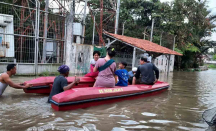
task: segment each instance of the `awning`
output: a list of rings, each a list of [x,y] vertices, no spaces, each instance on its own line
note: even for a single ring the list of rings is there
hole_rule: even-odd
[[[121,35],[114,34],[106,32],[104,32],[104,34],[114,39],[118,39],[117,40],[122,42],[123,43],[127,44],[131,46],[136,47],[140,49],[148,52],[152,52],[166,54],[177,55],[181,56],[183,55],[175,51],[169,49],[165,47],[159,45],[155,43],[151,42],[147,40],[135,38]]]

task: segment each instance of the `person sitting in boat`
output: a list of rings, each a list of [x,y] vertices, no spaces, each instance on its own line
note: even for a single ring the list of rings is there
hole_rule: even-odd
[[[137,69],[137,67],[133,67],[131,72],[130,70],[128,73],[129,79],[128,77],[128,81],[131,85],[132,84],[133,78],[136,73]]]
[[[52,99],[52,95],[53,96],[60,93],[70,89],[76,84],[79,83],[80,79],[75,77],[74,83],[73,81],[71,84],[68,84],[68,82],[66,78],[66,76],[67,78],[69,74],[69,70],[70,70],[68,66],[66,65],[62,65],[58,68],[58,72],[61,74],[54,79],[53,87],[49,96],[48,100],[49,104],[51,99]]]
[[[94,51],[93,54],[93,58],[90,62],[90,72],[85,75],[85,77],[97,77],[99,72],[97,71],[98,72],[93,72],[94,66],[95,68],[95,65],[100,56],[100,52],[98,51]]]
[[[120,69],[116,71],[115,70],[115,75],[116,79],[115,77],[116,81],[118,78],[118,81],[116,85],[117,86],[128,86],[128,79],[129,75],[128,77],[128,72],[125,68],[127,67],[127,63],[125,62],[121,62],[119,63],[119,67]]]
[[[98,76],[94,85],[94,87],[114,87],[116,82],[115,81],[114,74],[115,76],[114,72],[116,71],[116,64],[114,60],[110,58],[113,58],[114,57],[116,53],[114,48],[108,48],[107,50],[107,54],[105,58],[102,58],[98,59],[94,68],[94,72],[100,71],[99,72]]]
[[[134,78],[133,79],[133,85],[138,84],[143,84],[152,85],[158,81],[159,77],[159,71],[157,67],[152,63],[147,63],[147,59],[146,57],[142,57],[140,60],[140,64],[141,64],[138,68]],[[155,76],[156,74],[156,78],[155,80]],[[155,71],[155,75],[154,73]],[[141,79],[140,77],[141,75]]]
[[[2,74],[0,74],[0,96],[2,95],[8,85],[11,87],[18,89],[23,89],[33,86],[29,84],[27,84],[24,86],[23,86],[19,84],[15,84],[10,78],[11,76],[16,74],[16,69],[17,71],[16,66],[16,64],[8,64],[7,67],[7,72]]]

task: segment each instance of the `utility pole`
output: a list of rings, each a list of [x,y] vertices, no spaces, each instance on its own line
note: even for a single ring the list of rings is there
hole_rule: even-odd
[[[152,18],[152,22],[151,33],[150,39],[151,43],[152,41],[153,37],[152,39],[153,35],[154,23],[154,18]]]
[[[132,68],[135,67],[136,54],[136,48],[134,46],[133,53],[132,66]]]
[[[123,24],[122,35],[124,35],[124,28],[126,21],[124,21]]]
[[[93,32],[92,41],[92,45],[94,45],[94,41],[95,29],[95,17],[94,15],[93,26]]]
[[[115,34],[117,34],[118,30],[118,26],[119,18],[120,4],[120,0],[117,0],[117,7],[116,14],[115,27]]]
[[[45,9],[44,25],[44,31],[43,38],[44,36],[43,43],[43,48],[42,61],[40,62],[45,63],[46,61],[46,49],[47,37],[47,33],[48,19],[48,14],[49,0],[46,0]]]
[[[175,48],[175,43],[177,35],[175,35],[174,37],[173,48],[173,52]]]
[[[146,31],[148,27],[145,27],[144,31],[143,35],[144,33],[144,39],[145,41]]]
[[[162,36],[163,32],[162,30],[160,37],[160,47],[162,44]]]
[[[34,63],[35,63],[34,67],[35,71],[35,75],[39,74],[38,73],[38,53],[39,45],[38,47],[39,37],[39,27],[40,21],[39,23],[40,19],[40,2],[37,0],[35,0],[36,4],[36,10],[35,17],[36,15],[35,24],[35,48]]]
[[[82,42],[80,43],[84,44],[85,31],[85,27],[86,21],[85,23],[86,17],[86,10],[87,4],[87,0],[85,0],[84,11],[83,21],[82,26],[83,24],[82,29]]]
[[[74,5],[73,7],[74,2],[73,2],[74,0],[70,3],[70,13],[67,20],[67,36],[66,40],[67,38],[66,45],[66,65],[68,65],[71,69],[73,66],[73,62],[75,62],[71,60],[75,60],[75,59],[73,41],[73,29],[74,13],[74,8],[73,10]]]

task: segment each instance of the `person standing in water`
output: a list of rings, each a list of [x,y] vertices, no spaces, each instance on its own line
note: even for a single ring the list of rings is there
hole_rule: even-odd
[[[17,71],[16,66],[16,64],[8,64],[7,67],[7,72],[2,74],[0,74],[0,96],[3,94],[8,85],[11,87],[18,89],[23,89],[33,86],[29,84],[27,84],[24,86],[23,86],[19,84],[15,84],[10,78],[11,76],[16,74],[16,69]]]
[[[114,72],[116,71],[116,64],[114,60],[111,59],[115,56],[116,53],[114,48],[108,48],[107,50],[107,54],[105,58],[101,58],[97,61],[95,66],[94,68],[94,72],[100,71],[99,72],[98,76],[94,85],[94,87],[114,87],[115,85],[115,79],[114,75],[115,76]]]
[[[50,95],[48,99],[48,103],[50,103],[50,101],[54,95],[55,95],[70,89],[76,84],[79,83],[80,79],[75,77],[74,83],[73,81],[71,84],[68,84],[68,82],[66,78],[67,77],[69,76],[69,72],[70,70],[68,66],[66,65],[61,65],[58,69],[58,70],[60,74],[60,75],[55,78],[54,80],[53,87],[51,91]]]

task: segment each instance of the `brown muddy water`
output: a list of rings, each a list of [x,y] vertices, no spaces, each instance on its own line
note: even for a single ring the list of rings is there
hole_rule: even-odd
[[[208,126],[202,119],[202,114],[204,110],[211,108],[216,107],[216,70],[207,70],[209,71],[197,72],[175,72],[169,76],[168,80],[165,74],[160,75],[160,80],[167,81],[171,84],[171,89],[167,91],[157,95],[134,100],[130,100],[117,103],[76,110],[71,111],[57,112],[52,109],[50,105],[46,103],[48,96],[36,94],[26,94],[21,90],[19,90],[8,87],[0,99],[0,131],[51,131],[55,130],[78,131],[94,131],[98,130],[103,131],[123,131],[130,130],[149,131],[202,131],[209,130]],[[19,83],[28,80],[35,78],[33,77],[14,77],[13,80]]]

